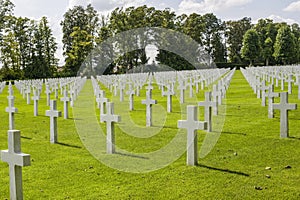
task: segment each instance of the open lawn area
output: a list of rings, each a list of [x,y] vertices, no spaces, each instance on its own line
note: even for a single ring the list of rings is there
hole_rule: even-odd
[[[109,167],[91,155],[78,134],[74,120],[81,120],[72,116],[74,110],[70,109],[70,119],[64,120],[62,116],[58,121],[58,144],[49,144],[49,117],[45,117],[45,111],[50,108],[46,105],[46,97],[43,90],[39,106],[39,117],[33,117],[33,101],[29,106],[14,86],[15,106],[19,111],[15,116],[16,129],[21,131],[22,152],[31,154],[31,166],[23,168],[23,183],[24,199],[190,199],[300,199],[300,109],[289,112],[290,137],[286,139],[280,139],[280,114],[276,110],[274,119],[268,119],[268,107],[261,107],[261,100],[256,97],[248,83],[240,71],[236,71],[226,95],[226,99],[223,103],[226,109],[224,126],[218,142],[207,156],[198,160],[199,165],[194,167],[186,166],[186,153],[180,156],[176,161],[165,167],[158,170],[145,173],[132,173],[120,171]],[[173,113],[166,113],[166,97],[162,97],[156,85],[154,85],[153,98],[157,100],[160,105],[154,106],[155,113],[161,112],[166,118],[162,121],[160,116],[153,116],[153,126],[161,128],[159,133],[149,138],[138,138],[128,135],[123,130],[122,123],[116,125],[116,144],[121,148],[131,152],[147,153],[158,150],[168,144],[177,133],[177,121],[187,117],[180,114],[187,111],[174,97]],[[7,86],[0,96],[0,149],[4,151],[7,147],[8,114],[4,111],[7,106]],[[145,98],[145,89],[142,89],[140,97],[135,97],[135,110],[129,113],[132,122],[141,126],[145,126],[145,105],[141,105],[141,100]],[[6,163],[0,161],[0,200],[9,199],[9,169]],[[122,107],[128,109],[128,95],[125,96],[125,102],[120,103],[117,97],[113,97],[109,90],[105,89],[107,97],[113,100],[115,104],[115,113],[120,114],[124,121]],[[87,94],[93,93],[91,79],[87,81],[78,98],[88,98]],[[296,86],[289,98],[289,102],[300,105]],[[199,130],[198,142],[199,150],[207,133]],[[112,155],[125,161],[127,155],[120,154]],[[186,95],[187,101],[184,105],[196,103]],[[99,121],[99,111],[94,104],[91,110],[96,110],[96,116]],[[63,102],[58,101],[58,110],[63,111]],[[181,133],[185,146],[186,133],[184,129]],[[198,94],[200,100],[204,100],[204,90]],[[199,118],[203,121],[203,112],[200,108]],[[105,131],[105,124],[101,124],[101,128]],[[105,144],[105,140],[98,143]],[[280,88],[275,88],[278,93]]]

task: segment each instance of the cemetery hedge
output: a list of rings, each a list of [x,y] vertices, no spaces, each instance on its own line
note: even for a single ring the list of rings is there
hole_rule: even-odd
[[[16,115],[16,128],[21,130],[22,152],[31,154],[32,165],[23,169],[23,186],[25,199],[300,199],[300,128],[299,124],[300,116],[300,110],[290,112],[290,138],[282,140],[279,136],[279,113],[275,111],[275,119],[268,119],[268,108],[260,106],[260,101],[253,92],[240,71],[236,71],[226,96],[226,119],[221,136],[213,150],[204,158],[199,160],[199,165],[195,167],[186,166],[186,155],[182,155],[177,161],[162,169],[147,173],[128,173],[109,168],[91,156],[79,138],[72,118],[67,120],[58,118],[59,144],[49,144],[49,118],[44,116],[47,109],[45,96],[40,100],[39,117],[33,117],[33,105],[28,105],[15,88],[16,101],[15,106],[20,110]],[[168,115],[167,125],[158,136],[148,139],[137,139],[129,137],[117,128],[116,133],[117,144],[131,151],[153,151],[170,140],[177,128],[177,120],[181,119],[179,104],[174,102],[174,113]],[[0,96],[0,119],[0,149],[7,149],[7,138],[8,116],[4,111],[7,104],[7,89]],[[8,167],[6,163],[0,162],[0,199],[9,199],[9,186]],[[132,118],[138,124],[144,124],[145,114],[145,107],[139,103],[145,96],[136,97],[136,109]],[[157,89],[152,96],[166,108],[166,98],[161,96]],[[207,133],[199,131],[198,143],[200,147]],[[300,103],[297,97],[297,92],[293,92],[289,100],[294,103]],[[92,87],[89,79],[84,90]],[[63,111],[63,104],[59,101],[58,109]],[[187,104],[195,103],[187,98]],[[200,100],[203,95],[203,90],[199,95]],[[106,89],[107,96],[112,95]],[[141,94],[145,94],[145,90],[141,90]],[[119,106],[116,99],[115,107]],[[102,123],[101,128],[106,128]],[[69,115],[72,116],[72,108]],[[270,166],[270,170],[265,169]]]

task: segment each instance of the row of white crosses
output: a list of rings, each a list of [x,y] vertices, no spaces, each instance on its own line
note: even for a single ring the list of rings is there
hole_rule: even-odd
[[[108,98],[105,98],[105,91],[101,90],[97,81],[94,77],[91,77],[91,79],[94,91],[94,94],[96,98],[96,102],[98,103],[98,108],[100,108],[100,123],[105,122],[106,124],[106,131],[107,135],[106,138],[106,142],[107,154],[114,154],[116,150],[115,149],[115,123],[120,122],[121,120],[120,116],[114,114],[114,103],[110,102]],[[104,104],[106,107],[106,113],[104,109],[104,108]]]
[[[18,110],[14,106],[14,102],[13,89],[10,81],[9,83],[8,90],[9,95],[8,96],[8,106],[5,111],[9,113],[9,119],[8,142],[8,150],[1,150],[1,161],[8,163],[9,167],[10,199],[23,199],[22,176],[22,166],[30,166],[30,154],[25,154],[21,152],[21,134],[19,130],[15,130],[14,119],[14,115]]]
[[[58,128],[57,123],[57,118],[61,116],[61,112],[57,110],[57,100],[51,100],[50,103],[50,110],[47,110],[45,114],[47,116],[50,118],[50,142],[53,143],[57,143],[57,132]],[[9,130],[14,130],[15,126],[14,114],[18,112],[18,109],[14,107],[14,102],[15,98],[13,95],[13,91],[11,83],[9,83],[8,90],[9,94],[7,98],[8,98],[8,107],[6,108],[6,112],[8,112],[9,116]],[[78,95],[78,94],[85,82],[86,78],[73,78],[71,82],[69,82],[70,88],[76,88],[76,93],[74,94]],[[34,116],[38,116],[38,102],[40,98],[41,92],[41,90],[37,86],[35,90],[34,88],[34,95],[32,98],[34,101]],[[61,99],[64,103],[64,119],[68,119],[68,112],[69,114],[68,107],[68,103],[70,100],[69,96],[68,98],[68,93],[65,86],[64,90],[64,94],[62,98]],[[40,81],[36,80],[32,80],[24,82],[20,81],[16,81],[16,86],[22,93],[23,84],[28,85],[26,86],[27,88],[29,84],[35,83],[35,85],[39,85]],[[44,81],[49,83],[49,80]],[[70,78],[66,79],[70,81]]]
[[[0,92],[1,94],[6,86],[6,82],[0,82]]]
[[[200,129],[210,132],[212,131],[212,127],[211,108],[217,106],[218,102],[211,102],[211,92],[206,92],[206,102],[200,102],[198,106],[204,106],[205,108],[206,122],[199,122],[197,118],[198,117],[197,110],[197,106],[188,106],[187,110],[187,114],[188,118],[186,121],[178,121],[178,128],[184,128],[188,130],[187,143],[187,165],[195,165],[197,162],[197,140],[196,131]],[[99,85],[97,81],[98,80],[104,83],[112,83],[111,81],[107,81],[106,77],[103,76],[96,79],[92,77],[92,83],[94,91],[94,95],[96,96],[96,101],[98,104],[105,103],[106,105],[106,110],[105,114],[102,107],[100,113],[100,122],[106,122],[106,133],[107,153],[111,154],[115,153],[115,131],[114,124],[121,121],[121,117],[114,114],[114,103],[110,102],[109,103],[109,99],[105,98],[105,102],[100,99],[105,97],[103,95],[104,91],[100,89]],[[157,104],[157,101],[152,99],[152,91],[154,88],[152,84],[152,78],[148,76],[148,84],[146,87],[146,99],[142,100],[142,104],[146,104],[146,126],[148,127],[152,126],[152,105]],[[234,69],[219,81],[220,85],[225,85],[221,88],[227,89],[230,83],[232,77],[235,71]],[[132,88],[130,85],[128,93],[130,96],[132,93]],[[220,99],[222,96],[220,94]]]
[[[9,106],[5,109],[9,114],[9,121],[8,140],[8,150],[1,150],[1,160],[9,164],[10,189],[10,199],[23,199],[22,176],[22,167],[26,166],[30,166],[31,162],[29,154],[25,154],[21,152],[21,132],[18,130],[14,130],[14,113],[18,111],[14,106],[14,102],[13,89],[11,83],[9,83],[8,90],[9,95],[8,96]],[[57,142],[57,117],[59,117],[61,113],[56,109],[56,100],[51,100],[51,110],[46,111],[46,115],[50,117],[50,139],[51,143]],[[85,82],[86,78],[81,79],[76,79],[79,91],[83,86]],[[36,93],[35,96],[39,96]]]
[[[196,106],[190,105],[187,106],[187,120],[179,120],[178,123],[178,128],[185,129],[187,130],[187,165],[193,166],[198,164],[198,153],[197,140],[198,142],[197,135],[197,130],[207,130],[207,132],[211,132],[212,130],[212,109],[213,107],[217,107],[218,102],[214,101],[212,101],[211,96],[211,92],[206,92],[205,95],[205,100],[204,102],[200,102],[199,101],[198,106],[202,106],[205,107],[205,120],[204,122],[198,121],[198,107]],[[224,77],[223,76],[224,83],[226,86],[226,88],[228,88],[235,71],[235,69],[230,72]]]
[[[281,138],[285,138],[289,137],[288,111],[297,109],[297,104],[290,104],[288,101],[288,95],[292,93],[292,83],[296,84],[297,82],[299,89],[300,93],[299,79],[299,75],[294,75],[297,77],[295,83],[293,78],[294,74],[299,74],[299,69],[294,70],[295,66],[289,67],[286,66],[282,67],[274,67],[275,72],[270,71],[273,67],[255,68],[250,68],[242,69],[242,72],[252,88],[257,95],[257,98],[262,98],[262,106],[266,106],[266,98],[268,98],[268,118],[274,118],[274,110],[280,110],[280,134]],[[280,78],[281,81],[281,88],[282,92],[278,93],[274,92],[274,78],[277,86]],[[274,98],[278,98],[276,97],[280,97],[280,104],[274,104]],[[288,85],[287,92],[283,92],[285,81]],[[267,86],[266,82],[271,83]],[[297,97],[300,99],[300,96]]]

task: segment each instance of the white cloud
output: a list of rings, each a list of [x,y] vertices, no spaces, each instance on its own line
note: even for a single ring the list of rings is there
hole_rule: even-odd
[[[141,6],[145,4],[146,0],[91,0],[91,3],[95,9],[101,13],[102,12],[110,11],[116,8],[117,7],[129,7],[133,6],[136,7]]]
[[[295,1],[297,2],[294,2],[290,4],[285,8],[282,10],[289,12],[295,12],[300,11],[300,1]]]
[[[178,10],[180,14],[184,13],[186,14],[190,14],[194,12],[201,13],[213,12],[221,10],[228,9],[234,7],[236,7],[248,4],[249,3],[253,1],[251,0],[204,0],[200,1],[194,0],[182,0],[180,4],[179,3],[179,8]]]
[[[80,6],[78,5],[83,6],[85,6],[83,7],[87,6],[87,5],[92,3],[91,0],[69,0],[69,3],[68,8],[73,8],[75,6]]]
[[[273,21],[278,23],[285,22],[287,22],[285,23],[292,25],[290,24],[298,23],[298,24],[300,23],[296,21],[296,20],[288,18],[284,18],[280,16],[276,15],[270,15],[270,16],[266,18],[270,19],[274,20]]]

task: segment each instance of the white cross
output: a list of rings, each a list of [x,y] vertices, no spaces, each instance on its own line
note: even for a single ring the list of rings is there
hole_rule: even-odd
[[[14,119],[14,113],[17,113],[18,111],[18,109],[14,107],[14,101],[15,97],[13,96],[8,96],[7,99],[8,97],[8,102],[9,106],[5,108],[7,109],[5,110],[8,114],[9,112],[9,130],[14,130],[15,126]]]
[[[261,84],[261,87],[259,88],[262,92],[262,96],[260,97],[262,97],[262,101],[261,105],[264,106],[266,106],[266,90],[270,89],[268,88],[270,87],[266,86],[266,84],[264,80],[263,80]]]
[[[133,89],[132,85],[130,83],[129,88],[129,89],[126,93],[128,96],[129,94],[129,109],[130,111],[134,110],[134,98],[133,100],[135,92]]]
[[[185,101],[185,94],[186,86],[183,81],[180,81],[179,83],[179,87],[178,88],[180,91],[180,102],[182,105]]]
[[[104,122],[106,122],[107,136],[107,152],[108,154],[112,154],[115,153],[115,135],[114,124],[115,122],[119,122],[121,121],[121,117],[118,115],[114,115],[114,103],[110,102],[109,102],[106,104],[107,108],[107,112],[106,114],[102,114],[101,117]]]
[[[274,108],[273,110],[274,99],[275,97],[279,97],[279,93],[275,93],[274,90],[274,85],[270,85],[269,88],[267,95],[268,99],[269,99],[268,104],[268,117],[270,118],[274,118]]]
[[[151,80],[149,80],[148,84],[147,88],[146,86],[147,91],[152,91],[153,90],[153,86],[152,85]]]
[[[146,93],[146,100],[142,100],[142,104],[145,104],[146,106],[146,125],[147,127],[151,127],[152,125],[152,106],[153,104],[157,104],[157,101],[152,99],[152,90],[148,90]]]
[[[207,131],[210,132],[212,131],[212,107],[216,107],[217,106],[217,102],[215,102],[211,101],[211,92],[206,92],[205,95],[205,100],[204,102],[200,102],[199,101],[198,106],[203,107],[205,107],[205,120],[207,123]]]
[[[105,104],[110,101],[106,98],[105,97],[105,91],[101,90],[100,91],[97,98],[96,97],[96,102],[98,103],[100,110],[100,122],[104,122],[103,121],[101,117],[102,114],[103,116],[104,112],[104,107],[105,109],[104,104]]]
[[[10,189],[10,199],[16,200],[19,199],[23,199],[22,180],[22,167],[25,166],[30,166],[30,155],[28,154],[21,153],[20,131],[16,130],[9,130],[8,133],[8,150],[5,150],[1,151],[1,160],[9,164]]]
[[[65,88],[64,90],[64,98],[63,96],[60,100],[64,102],[64,119],[68,119],[68,115],[69,117],[68,112],[68,103],[70,100],[70,98],[68,96],[68,92]]]
[[[50,142],[53,143],[57,143],[57,128],[58,130],[57,123],[57,118],[62,116],[60,111],[57,111],[57,104],[56,100],[51,100],[50,103],[50,110],[47,110],[46,112],[46,116],[50,117]]]
[[[217,105],[222,105],[222,93],[219,89],[218,91],[218,87],[217,85],[213,85],[213,90],[211,94],[212,100],[213,102],[217,102],[219,104]],[[218,106],[217,106],[215,107],[214,108],[214,115],[218,115]]]
[[[198,161],[197,139],[197,130],[203,130],[207,129],[207,122],[202,122],[198,121],[198,117],[197,106],[194,106],[190,105],[188,106],[187,107],[187,120],[179,120],[178,123],[178,128],[185,129],[187,130],[187,165],[191,165],[192,166],[197,165]]]
[[[167,91],[163,91],[163,96],[167,96],[167,112],[171,113],[172,111],[172,97],[174,94],[173,90],[172,92],[170,85],[168,88],[167,86]]]
[[[34,102],[34,116],[38,116],[38,101],[40,100],[40,96],[39,98],[37,90],[34,90],[34,97],[33,95],[32,99]]]
[[[30,86],[28,86],[25,92],[27,99],[27,103],[29,106],[30,102],[30,96],[31,90]]]
[[[193,82],[192,78],[190,78],[189,85],[189,90],[190,88],[189,93],[191,99],[193,96]]]
[[[125,84],[121,83],[120,84],[119,88],[120,86],[119,90],[120,88],[120,101],[123,102],[124,100],[124,94]]]
[[[294,82],[293,77],[293,75],[289,75],[287,80],[286,81],[288,84],[288,94],[292,94],[292,83]]]
[[[50,97],[51,91],[49,85],[46,85],[46,91],[45,92],[47,96],[47,106],[50,106]]]
[[[280,93],[280,104],[274,104],[273,107],[274,109],[279,110],[280,110],[280,134],[282,138],[287,138],[289,135],[288,130],[289,132],[288,119],[288,111],[291,110],[296,110],[297,108],[297,104],[289,104],[288,101],[288,94],[287,92],[284,92]]]

